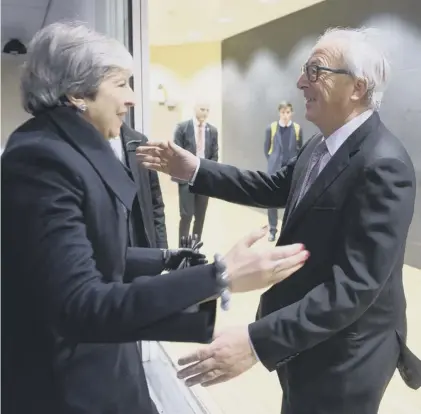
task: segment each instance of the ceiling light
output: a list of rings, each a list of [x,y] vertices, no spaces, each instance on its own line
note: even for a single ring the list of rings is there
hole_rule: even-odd
[[[232,18],[228,17],[222,17],[218,19],[218,22],[223,24],[224,23],[228,23],[232,22]]]
[[[201,32],[195,31],[190,31],[188,34],[188,40],[193,41],[199,41],[203,36]]]

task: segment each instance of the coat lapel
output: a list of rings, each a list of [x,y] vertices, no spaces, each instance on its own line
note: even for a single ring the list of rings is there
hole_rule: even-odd
[[[136,191],[136,187],[134,183],[127,174],[123,166],[114,154],[112,149],[108,143],[93,126],[86,121],[72,108],[63,107],[59,107],[45,113],[51,123],[60,130],[61,136],[73,147],[86,158],[99,175],[104,182],[128,210],[132,209],[133,202]]]
[[[137,188],[137,193],[139,200],[139,206],[143,217],[145,220],[144,203],[141,201],[150,199],[149,171],[140,164],[137,160],[135,150],[128,151],[124,150],[127,155],[128,166],[132,175]],[[121,131],[121,138],[125,149],[128,143],[136,144],[134,147],[145,145],[148,139],[143,135],[135,132],[123,124]]]
[[[147,137],[129,128],[124,123],[121,129],[121,139],[123,143],[125,152],[127,155],[127,163],[137,188],[138,206],[144,227],[144,233],[149,247],[154,243],[151,239],[153,233],[148,231],[149,227],[147,223],[148,219],[148,204],[151,204],[152,199],[149,175],[149,171],[139,163],[136,157],[136,153],[134,149],[147,143]],[[131,148],[127,152],[127,143]]]
[[[147,140],[142,134],[134,135],[130,129],[123,123],[121,130],[121,141],[122,139],[123,150],[127,160],[127,165],[132,175],[138,191],[144,186],[140,185],[144,182],[145,175],[149,173],[145,168],[140,168],[140,164],[138,163],[136,158],[136,154],[134,150],[137,146],[141,146],[146,144]],[[129,146],[134,149],[128,151],[127,146]]]
[[[326,165],[302,199],[294,208],[294,206],[306,172],[310,158],[314,148],[322,137],[320,136],[311,143],[303,154],[305,162],[301,170],[295,186],[291,195],[291,203],[289,207],[290,212],[286,219],[285,225],[283,229],[283,233],[288,232],[315,203],[343,172],[349,165],[352,158],[359,150],[363,140],[367,138],[370,133],[377,129],[380,122],[378,114],[374,113],[370,118],[348,137],[348,138],[336,152]]]

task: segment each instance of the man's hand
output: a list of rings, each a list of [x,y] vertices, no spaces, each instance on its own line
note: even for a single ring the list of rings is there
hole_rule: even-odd
[[[201,348],[193,353],[179,359],[179,365],[191,364],[178,372],[178,378],[182,379],[186,379],[186,385],[191,386],[198,384],[204,386],[208,386],[227,381],[243,373],[248,370],[258,362],[251,345],[247,326],[245,327],[236,327],[225,330],[216,335],[212,343]]]
[[[141,146],[136,149],[136,155],[139,162],[146,168],[162,172],[180,180],[187,181],[191,180],[198,165],[199,160],[196,156],[172,142],[162,143],[164,142],[148,142],[145,146]]]
[[[177,249],[171,249],[163,250],[164,260],[164,266],[165,270],[177,270],[184,259],[189,260],[191,266],[206,264],[207,263],[206,256],[198,251],[196,251],[190,248],[181,248]]]

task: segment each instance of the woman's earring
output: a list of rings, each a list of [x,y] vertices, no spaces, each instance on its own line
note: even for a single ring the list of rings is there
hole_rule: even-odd
[[[78,107],[81,112],[85,112],[87,109],[87,105],[83,103],[78,106],[80,107]]]

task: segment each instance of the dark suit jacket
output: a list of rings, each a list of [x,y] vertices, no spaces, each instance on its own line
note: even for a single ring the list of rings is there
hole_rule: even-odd
[[[162,252],[158,249],[128,248],[127,220],[137,189],[108,144],[94,128],[69,108],[55,108],[30,120],[13,133],[2,156],[2,363],[2,409],[10,414],[106,414],[151,414],[151,406],[145,377],[136,342],[140,340],[207,341],[211,338],[215,314],[215,302],[208,303],[197,313],[181,313],[184,309],[214,295],[217,289],[212,266],[202,266],[159,275],[163,269]],[[123,278],[132,282],[123,284]]]
[[[178,124],[174,133],[174,142],[181,147],[196,155],[196,140],[193,120],[188,120]],[[219,157],[218,134],[217,128],[207,122],[205,130],[205,159],[217,162]],[[181,183],[178,179],[174,179],[172,180]]]
[[[138,145],[145,145],[148,140],[146,136],[131,128],[124,123],[121,129],[121,136],[124,152],[127,162],[127,164],[130,169],[137,187],[137,195],[139,210],[141,216],[139,221],[143,224],[144,229],[141,231],[145,233],[147,246],[151,247],[168,248],[167,236],[165,219],[164,204],[158,176],[157,172],[145,169],[136,159],[135,151],[128,151],[127,143],[131,141],[138,141]],[[134,144],[129,150],[136,147]]]
[[[267,208],[287,207],[278,246],[299,242],[305,244],[311,255],[305,266],[289,278],[271,288],[262,295],[256,322],[249,326],[250,337],[259,358],[269,371],[277,369],[284,389],[284,413],[315,414],[374,414],[385,387],[397,365],[405,381],[414,388],[421,385],[421,363],[405,345],[406,332],[405,299],[402,280],[402,271],[407,233],[414,212],[415,174],[411,160],[399,140],[388,131],[376,113],[351,135],[332,158],[293,212],[291,207],[303,178],[312,152],[320,137],[310,140],[304,147],[296,160],[272,176],[259,172],[242,171],[234,167],[202,160],[192,191],[236,203]]]

